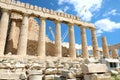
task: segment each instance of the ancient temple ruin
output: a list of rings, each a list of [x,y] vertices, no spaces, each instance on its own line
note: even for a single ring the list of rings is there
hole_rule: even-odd
[[[96,30],[93,23],[84,22],[81,20],[76,16],[69,14],[58,12],[44,8],[43,8],[36,6],[30,5],[30,4],[12,0],[0,0],[0,79],[23,80],[104,80],[110,80],[110,75],[106,74],[107,70],[106,66],[107,65],[100,63],[100,56],[98,52],[98,44],[96,36]],[[82,44],[81,42],[82,50],[82,55],[81,57],[77,57],[76,47],[74,30],[74,26],[76,26],[80,29],[81,37],[80,37]],[[49,20],[55,23],[55,42],[53,43],[46,35],[46,20]],[[66,47],[62,45],[61,36],[61,23],[67,24],[68,28],[69,36],[69,46],[67,49]],[[91,32],[93,58],[90,58],[88,50],[87,40],[86,35],[86,29],[89,29]],[[103,55],[107,58],[110,58],[108,45],[105,37],[103,37],[102,40]],[[116,51],[112,49],[113,51],[113,56],[114,58],[118,57]],[[36,18],[40,20],[40,26],[35,19]],[[117,64],[119,64],[119,60],[117,60]]]
[[[53,52],[55,57],[64,57],[63,51],[61,50],[64,50],[69,56],[70,57],[74,59],[76,58],[75,40],[74,33],[74,27],[75,25],[80,28],[81,32],[82,48],[82,57],[84,58],[88,58],[89,56],[88,50],[87,47],[87,42],[85,29],[88,28],[91,32],[93,51],[93,53],[94,57],[98,57],[98,45],[95,32],[94,24],[81,21],[77,16],[72,16],[74,15],[59,12],[55,12],[55,11],[40,7],[31,5],[27,3],[23,3],[18,1],[8,0],[0,0],[0,23],[0,55],[2,56],[11,52],[12,54],[24,56],[27,55],[35,55],[43,58],[49,55],[49,51],[50,51],[49,46],[50,45],[52,45],[49,40],[46,36],[46,20],[50,20],[54,22],[56,26],[55,41],[54,48],[54,52]],[[68,25],[69,31],[69,50],[67,50],[63,47],[61,45],[61,23],[64,23]],[[38,18],[40,21],[40,26],[38,25],[34,19],[34,18]],[[47,52],[48,54],[46,54]]]

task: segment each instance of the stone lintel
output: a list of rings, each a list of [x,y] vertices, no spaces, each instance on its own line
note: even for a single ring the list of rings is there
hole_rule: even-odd
[[[17,1],[13,2],[10,2],[9,4],[6,2],[0,1],[0,7],[3,8],[10,10],[12,10],[23,13],[28,13],[26,14],[33,15],[34,14],[36,16],[45,17],[50,19],[54,19],[58,20],[58,19],[62,21],[62,22],[66,22],[73,23],[76,25],[80,26],[80,25],[88,27],[93,27],[93,24],[89,23],[83,22],[79,19],[78,18],[77,16],[74,16],[70,14],[68,14],[52,11],[54,10],[49,10],[45,8],[39,8],[35,6],[33,6],[33,9],[31,9],[29,4],[28,3],[24,4],[21,2],[15,2]],[[21,5],[16,5],[19,3]],[[57,14],[59,13],[59,15]]]
[[[21,14],[14,12],[12,12],[11,15],[11,19],[14,19],[19,20],[17,19],[22,20],[23,18],[23,16]]]

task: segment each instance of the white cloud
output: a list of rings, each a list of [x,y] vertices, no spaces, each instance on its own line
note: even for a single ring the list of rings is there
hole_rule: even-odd
[[[63,12],[61,13],[65,12],[61,9],[55,10],[58,12]]]
[[[116,9],[112,9],[114,10],[108,11],[104,14],[102,15],[105,17],[111,15],[115,16],[116,15],[120,15],[120,13],[118,13]]]
[[[65,4],[63,3],[67,3],[70,4],[74,6],[74,11],[76,11],[78,16],[81,17],[82,20],[86,21],[90,21],[93,15],[93,11],[94,12],[100,9],[101,8],[102,0],[59,0],[58,3],[60,5]]]
[[[67,5],[64,9],[64,12],[66,12],[69,8]]]
[[[109,12],[107,13],[109,14],[116,15],[117,14],[115,9]]]
[[[58,3],[59,5],[63,4],[64,0],[59,0]]]
[[[66,12],[69,8],[70,7],[66,6],[63,8],[58,9],[55,11],[60,12]]]
[[[112,21],[108,18],[104,18],[106,19],[102,19],[95,22],[95,23],[97,30],[97,34],[98,36],[102,34],[104,32],[111,32],[116,29],[120,29],[120,23],[115,23],[117,22]]]

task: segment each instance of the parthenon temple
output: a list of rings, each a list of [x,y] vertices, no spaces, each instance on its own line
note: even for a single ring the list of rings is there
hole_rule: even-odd
[[[86,22],[84,22],[78,17],[71,14],[64,13],[39,7],[38,6],[34,6],[28,3],[24,3],[19,1],[13,0],[0,0],[0,80],[113,80],[114,76],[113,73],[115,73],[116,78],[116,74],[120,74],[120,63],[117,51],[115,50],[120,49],[120,44],[115,45],[111,46],[108,46],[107,42],[106,37],[102,37],[101,41],[102,43],[102,48],[99,48],[96,35],[96,29],[94,24]],[[47,36],[47,26],[48,28],[47,22],[48,20],[52,22],[53,23],[55,28],[55,32],[54,41],[50,40],[49,36]],[[62,24],[63,24],[67,25],[68,31],[68,42],[63,42],[62,40]],[[87,41],[87,34],[86,29],[90,31],[89,41],[91,41],[92,45],[93,46],[88,46]],[[80,36],[75,36],[75,28],[76,26],[79,31]],[[80,44],[76,43],[76,37],[81,40]],[[81,53],[79,56],[77,50],[81,48]],[[89,49],[91,49],[92,53],[92,55],[90,54]],[[112,51],[112,56],[110,55],[110,51]],[[113,76],[113,78],[110,77]]]
[[[81,21],[77,16],[72,16],[74,15],[58,12],[44,8],[43,8],[36,6],[31,5],[27,3],[23,3],[18,1],[10,0],[0,0],[0,56],[2,56],[7,54],[10,52],[15,55],[24,56],[33,54],[32,55],[38,56],[42,58],[46,58],[45,57],[50,54],[46,54],[50,52],[49,46],[52,45],[48,43],[50,38],[46,37],[46,20],[50,20],[54,22],[56,26],[55,33],[55,41],[53,51],[55,57],[64,57],[64,48],[61,44],[61,23],[64,23],[68,25],[69,35],[69,50],[65,51],[67,52],[65,53],[70,55],[68,56],[74,59],[76,58],[75,37],[74,34],[74,26],[76,26],[80,28],[81,37],[80,37],[82,44],[81,42],[82,48],[82,57],[84,58],[88,58],[89,56],[88,50],[87,47],[88,46],[87,43],[86,33],[85,29],[87,29],[88,28],[91,32],[92,43],[93,49],[93,56],[95,57],[99,57],[98,52],[98,43],[96,38],[96,34],[94,24]],[[40,25],[38,25],[34,18],[38,18],[40,21]]]

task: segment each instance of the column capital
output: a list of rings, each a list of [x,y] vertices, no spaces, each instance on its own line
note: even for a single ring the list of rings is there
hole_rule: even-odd
[[[97,29],[95,28],[89,28],[89,30],[94,31]]]
[[[73,26],[75,24],[71,23],[67,23],[68,26]]]
[[[86,28],[82,26],[83,27],[79,26],[80,29]]]
[[[62,21],[58,20],[54,20],[55,23],[60,23]]]
[[[3,13],[7,13],[9,16],[10,11],[8,9],[2,8],[1,11]]]
[[[23,13],[23,18],[24,16],[28,17],[30,15],[26,13]]]
[[[46,20],[46,18],[44,17],[39,17],[40,21],[42,18],[42,20]]]
[[[8,12],[10,10],[3,8],[0,10],[3,12]]]
[[[90,30],[96,30],[96,28],[94,27],[89,27]]]

